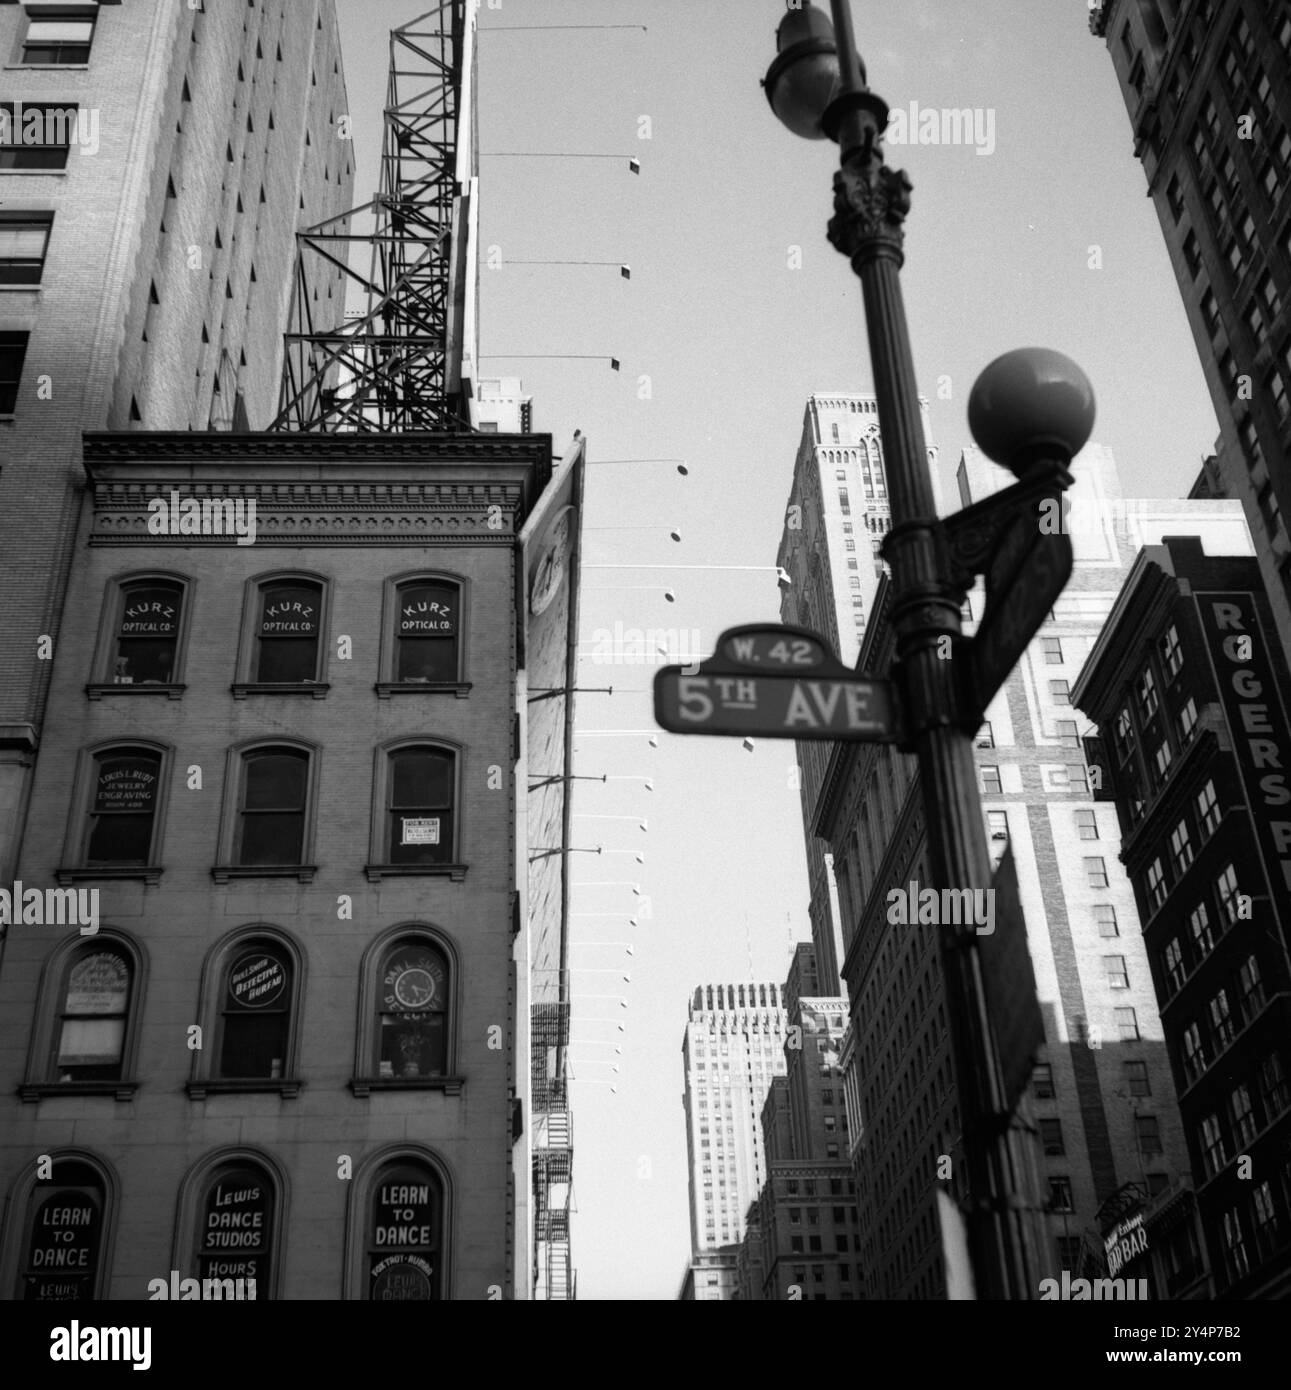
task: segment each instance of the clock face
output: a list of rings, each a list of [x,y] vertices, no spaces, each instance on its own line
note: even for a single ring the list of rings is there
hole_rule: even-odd
[[[535,571],[530,593],[530,611],[535,616],[540,615],[550,604],[558,592],[564,578],[570,548],[574,508],[566,507],[552,527],[548,542]]]
[[[386,1009],[406,1011],[438,1010],[444,1007],[444,996],[445,975],[442,963],[434,956],[424,952],[410,952],[402,955],[392,962],[384,977],[386,988],[384,1000]]]

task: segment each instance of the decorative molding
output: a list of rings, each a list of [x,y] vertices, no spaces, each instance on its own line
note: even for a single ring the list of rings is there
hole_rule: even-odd
[[[164,870],[161,866],[118,866],[105,865],[94,867],[59,867],[55,875],[61,886],[77,882],[99,880],[141,880],[150,885],[157,885]]]
[[[330,684],[326,682],[236,682],[230,688],[235,699],[244,700],[250,695],[308,695],[317,700],[325,699],[330,688]]]
[[[448,1095],[456,1096],[462,1094],[465,1078],[454,1076],[450,1077],[427,1077],[412,1079],[381,1077],[352,1077],[348,1083],[354,1097],[367,1098],[371,1092],[406,1091],[441,1091]]]
[[[260,1093],[277,1094],[283,1098],[296,1098],[304,1084],[302,1080],[291,1078],[265,1078],[228,1080],[210,1079],[195,1080],[186,1083],[186,1091],[190,1099],[205,1100],[209,1095],[230,1094],[251,1094]]]
[[[378,883],[384,878],[417,876],[424,877],[448,877],[454,882],[463,882],[469,865],[461,864],[395,864],[383,863],[365,865],[365,873],[369,882]]]
[[[275,866],[256,865],[252,866],[236,865],[216,865],[211,870],[211,876],[216,883],[228,883],[231,879],[295,877],[300,883],[311,883],[317,874],[317,866],[309,865]]]
[[[119,1102],[132,1100],[141,1083],[133,1081],[119,1080],[113,1081],[45,1082],[23,1082],[16,1090],[23,1103],[36,1103],[46,1097],[74,1095],[79,1096],[109,1096]]]
[[[377,682],[374,688],[381,699],[387,699],[393,695],[407,694],[418,695],[453,695],[460,699],[467,698],[472,688],[471,682]]]
[[[92,701],[99,701],[104,696],[152,696],[165,695],[172,700],[180,700],[186,688],[186,684],[160,683],[119,683],[115,682],[107,683],[100,682],[87,684],[85,690],[88,698]]]

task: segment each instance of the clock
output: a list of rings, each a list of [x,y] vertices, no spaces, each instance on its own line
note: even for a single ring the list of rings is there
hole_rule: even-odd
[[[571,545],[575,508],[567,505],[553,522],[548,532],[544,549],[536,565],[530,587],[530,613],[536,617],[544,612],[558,593],[565,576]]]
[[[441,1010],[445,1007],[444,995],[446,979],[444,966],[436,956],[426,951],[415,950],[402,953],[392,961],[384,976],[385,991],[384,1004],[387,1010],[409,1012]]]

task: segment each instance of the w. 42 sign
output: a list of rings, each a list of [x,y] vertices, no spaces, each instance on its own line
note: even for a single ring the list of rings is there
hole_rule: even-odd
[[[819,636],[805,629],[779,625],[753,625],[727,630],[719,640],[716,654],[697,668],[665,667],[655,675],[654,710],[658,725],[673,733],[783,738],[896,742],[900,736],[899,715],[892,683],[858,677],[839,662]]]

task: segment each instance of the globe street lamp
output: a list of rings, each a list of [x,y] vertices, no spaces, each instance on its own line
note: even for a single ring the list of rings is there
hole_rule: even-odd
[[[828,240],[848,258],[861,286],[888,478],[892,526],[882,548],[891,570],[891,614],[897,649],[891,673],[904,709],[903,751],[917,754],[933,872],[944,888],[990,889],[993,879],[971,742],[985,708],[1066,582],[1072,563],[1069,537],[1041,535],[1036,505],[1055,500],[1072,481],[1067,466],[1091,434],[1094,410],[1093,391],[1080,368],[1059,353],[1034,348],[1007,354],[985,369],[969,402],[969,425],[984,453],[1014,472],[1019,482],[943,521],[936,515],[899,274],[912,185],[904,172],[888,169],[881,154],[888,105],[868,89],[847,0],[830,0],[833,20],[809,3],[786,13],[777,32],[778,53],[763,82],[773,112],[795,135],[838,142],[841,154]],[[970,1196],[966,1214],[978,1298],[1035,1299],[1050,1264],[1031,1136],[1016,1117],[987,1008],[982,960],[973,926],[939,929]],[[987,610],[973,639],[962,636],[961,608],[978,572],[987,574]]]

